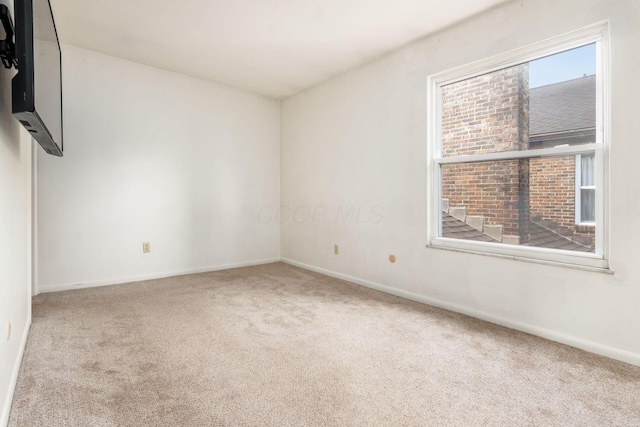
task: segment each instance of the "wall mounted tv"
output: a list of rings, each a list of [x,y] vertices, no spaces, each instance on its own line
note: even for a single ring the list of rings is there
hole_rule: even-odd
[[[49,155],[63,156],[62,90],[61,71],[61,52],[55,24],[49,0],[15,0],[14,6],[15,18],[15,53],[19,71],[12,81],[12,113],[38,142]]]

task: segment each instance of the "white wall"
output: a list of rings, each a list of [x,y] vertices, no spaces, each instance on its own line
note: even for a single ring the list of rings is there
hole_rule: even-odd
[[[283,101],[281,137],[281,196],[284,212],[281,236],[283,258],[302,265],[420,300],[434,303],[634,363],[640,364],[640,232],[640,168],[636,167],[640,154],[637,101],[640,97],[637,72],[640,68],[640,4],[636,1],[529,0],[512,2],[415,43],[381,59]],[[427,195],[426,152],[427,135],[426,120],[427,75],[441,71],[565,33],[606,19],[610,19],[612,108],[610,241],[613,275],[426,248]],[[333,243],[340,244],[341,255],[333,255]],[[399,258],[393,265],[386,258],[393,253]]]
[[[38,278],[40,291],[114,283],[279,259],[279,225],[258,219],[261,206],[279,204],[279,102],[227,87],[68,46],[63,46],[64,158],[57,158],[38,152]],[[142,254],[142,242],[151,242],[151,254]]]
[[[15,384],[30,322],[31,250],[31,186],[32,142],[30,136],[23,131],[17,120],[11,115],[11,80],[16,72],[0,68],[0,75],[0,266],[0,426],[5,425],[8,417]],[[11,325],[10,339],[6,335],[6,328],[9,321]],[[4,2],[10,9],[13,15],[12,2]]]

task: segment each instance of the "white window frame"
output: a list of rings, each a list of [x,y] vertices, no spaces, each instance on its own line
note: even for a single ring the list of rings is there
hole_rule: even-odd
[[[428,187],[428,209],[427,246],[476,253],[493,255],[521,260],[605,270],[609,270],[608,247],[608,226],[605,220],[608,216],[608,190],[607,185],[610,117],[609,98],[609,51],[608,22],[603,22],[579,30],[456,68],[428,76],[428,135],[427,166],[430,183]],[[446,85],[534,60],[592,43],[596,43],[596,142],[588,144],[521,151],[502,152],[452,157],[442,157],[441,145],[441,88]],[[441,165],[500,160],[587,154],[595,153],[596,189],[595,253],[588,253],[565,250],[482,242],[442,237]]]

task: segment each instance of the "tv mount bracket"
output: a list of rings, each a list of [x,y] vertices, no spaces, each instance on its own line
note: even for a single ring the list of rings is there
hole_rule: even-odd
[[[0,18],[6,37],[4,40],[0,40],[0,58],[5,68],[10,69],[14,67],[18,69],[18,61],[15,54],[14,31],[14,27],[10,12],[7,6],[3,4],[0,4]]]

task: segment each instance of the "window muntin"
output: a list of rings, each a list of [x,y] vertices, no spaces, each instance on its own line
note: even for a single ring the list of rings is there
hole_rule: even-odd
[[[503,62],[497,57],[431,77],[430,96],[434,129],[430,133],[430,155],[433,178],[429,241],[431,245],[600,267],[607,267],[604,236],[604,126],[605,118],[604,93],[603,41],[606,34],[606,25],[599,26],[520,50],[520,62],[516,51],[504,55]],[[568,246],[563,248],[533,247],[527,244],[528,234],[509,235],[501,242],[456,237],[444,232],[444,220],[451,221],[447,209],[459,215],[490,217],[491,212],[481,215],[464,214],[460,208],[477,214],[478,207],[444,193],[451,187],[447,181],[447,170],[488,164],[492,162],[548,163],[563,160],[566,170],[553,176],[564,177],[563,194],[547,187],[542,193],[550,200],[555,198],[561,202],[555,219],[565,216],[561,228],[540,215],[530,202],[545,188],[543,179],[532,179],[536,187],[523,187],[527,180],[510,176],[510,184],[502,185],[503,193],[475,194],[489,207],[489,197],[501,198],[502,207],[511,204],[512,222],[509,227],[502,223],[504,229],[514,230],[513,221],[534,218],[540,220],[559,236],[588,247],[587,251]],[[527,126],[527,112],[522,110],[522,103],[533,89],[565,82],[576,79],[581,83],[590,83],[590,92],[586,102],[589,111],[571,109],[579,118],[570,122],[580,126],[540,127],[535,134]],[[522,73],[538,67],[560,62],[563,56],[581,55],[593,72],[569,78],[561,76],[556,82],[537,83],[527,88],[522,84],[527,79]],[[511,89],[511,96],[505,103],[476,94],[468,98],[447,92],[447,88],[470,87],[482,80],[492,81],[507,80],[507,73],[511,81],[521,83],[519,89]],[[487,113],[474,115],[472,105],[500,104],[495,113],[518,125],[517,130],[504,124],[489,123],[494,117]],[[452,110],[467,116],[467,124],[452,123],[450,115]],[[517,180],[519,194],[525,198],[514,197]],[[478,226],[480,219],[471,218],[471,222]],[[501,138],[510,133],[518,138]],[[470,177],[468,182],[479,181],[478,177]],[[449,99],[455,99],[455,105],[449,105]],[[570,99],[564,106],[573,104]]]

